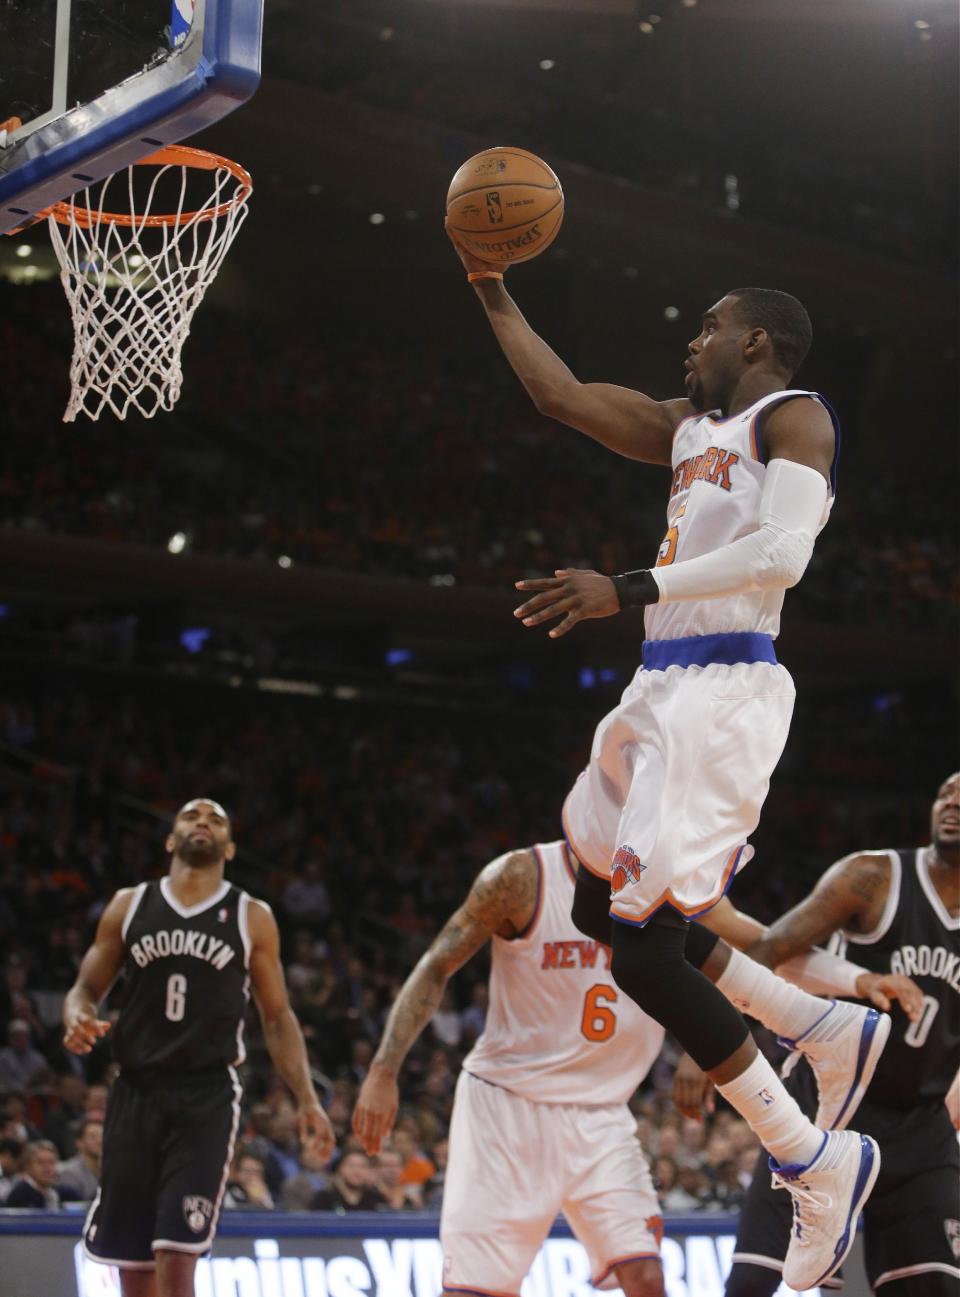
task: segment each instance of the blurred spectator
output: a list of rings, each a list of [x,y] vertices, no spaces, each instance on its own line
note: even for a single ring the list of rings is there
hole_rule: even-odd
[[[38,1209],[55,1210],[61,1206],[61,1198],[56,1187],[57,1173],[57,1149],[51,1141],[37,1140],[28,1144],[23,1155],[22,1169],[8,1193],[4,1206],[9,1209]]]
[[[8,1024],[7,1033],[8,1045],[0,1050],[0,1088],[19,1089],[26,1088],[36,1072],[48,1067],[47,1059],[32,1046],[29,1024],[22,1019],[14,1019]]]
[[[285,1095],[267,1119],[266,1128],[268,1137],[266,1153],[262,1158],[265,1178],[273,1197],[279,1198],[284,1182],[299,1171],[299,1139],[296,1109]]]
[[[103,1123],[99,1118],[89,1117],[81,1122],[76,1139],[76,1153],[74,1157],[60,1163],[57,1184],[61,1196],[80,1201],[91,1201],[96,1195],[100,1181],[103,1134]]]
[[[0,1139],[0,1207],[4,1204],[20,1168],[24,1147],[23,1143],[15,1139],[7,1137]]]
[[[461,1016],[461,1022],[465,1041],[471,1044],[482,1034],[485,1028],[488,1005],[488,988],[486,982],[477,982],[472,989],[470,1005],[466,1008]]]
[[[429,1181],[436,1172],[436,1167],[419,1147],[419,1135],[416,1120],[409,1116],[401,1116],[397,1122],[391,1138],[392,1147],[402,1159],[401,1184],[405,1185],[420,1186]]]
[[[440,1210],[442,1203],[449,1151],[449,1141],[447,1137],[443,1137],[435,1142],[431,1148],[431,1158],[435,1167],[434,1174],[423,1185],[423,1204],[425,1208],[432,1210]]]
[[[84,1112],[89,1116],[96,1116],[103,1120],[106,1114],[108,1090],[107,1084],[90,1084],[86,1093]]]
[[[300,1154],[298,1171],[283,1182],[280,1205],[283,1209],[293,1211],[303,1211],[308,1210],[312,1201],[318,1192],[328,1186],[328,1178],[325,1164],[316,1153],[309,1149],[305,1149]]]
[[[264,1160],[248,1147],[242,1147],[234,1158],[224,1196],[224,1207],[228,1209],[245,1210],[273,1210],[274,1200],[264,1177]]]
[[[87,1086],[82,1077],[70,1072],[58,1075],[56,1101],[45,1118],[43,1130],[44,1136],[56,1144],[61,1160],[71,1158],[75,1152],[77,1131],[87,1109]]]
[[[310,1210],[335,1212],[341,1214],[352,1211],[368,1211],[381,1209],[386,1205],[383,1196],[372,1184],[372,1170],[370,1160],[361,1150],[345,1151],[331,1176],[329,1186],[316,1193],[310,1203]]]
[[[387,1147],[374,1159],[371,1184],[381,1193],[385,1201],[385,1208],[397,1211],[422,1208],[423,1203],[421,1186],[401,1183],[401,1178],[404,1167],[403,1157],[395,1149]]]
[[[298,923],[317,927],[324,923],[330,915],[331,907],[329,892],[322,878],[321,866],[318,860],[310,859],[302,867],[300,874],[289,883],[282,895],[282,905],[288,917]]]
[[[451,1048],[456,1048],[460,1042],[462,1031],[462,1025],[460,1013],[456,1010],[450,990],[448,986],[444,991],[440,1004],[433,1016],[430,1023],[433,1036],[443,1044]]]

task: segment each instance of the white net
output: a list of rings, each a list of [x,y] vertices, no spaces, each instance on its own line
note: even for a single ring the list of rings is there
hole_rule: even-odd
[[[181,354],[195,312],[247,214],[251,187],[246,172],[208,154],[200,165],[165,162],[165,156],[196,151],[169,149],[158,156],[153,173],[140,163],[103,181],[95,191],[87,188],[57,207],[48,222],[75,328],[75,345],[70,368],[71,393],[63,421],[74,421],[80,412],[95,420],[107,408],[122,420],[134,409],[147,418],[174,407],[182,388]],[[110,215],[110,189],[120,194],[126,186],[127,213]],[[197,181],[204,183],[205,201],[196,203]],[[166,210],[157,216],[153,209],[162,201]]]

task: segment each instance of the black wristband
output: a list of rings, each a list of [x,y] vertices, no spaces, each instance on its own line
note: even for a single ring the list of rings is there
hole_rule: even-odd
[[[612,575],[611,579],[617,592],[621,609],[632,607],[643,607],[658,602],[660,595],[659,588],[650,571],[645,569]]]

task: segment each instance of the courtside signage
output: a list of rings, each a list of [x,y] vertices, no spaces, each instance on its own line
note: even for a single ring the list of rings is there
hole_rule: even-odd
[[[283,1255],[278,1239],[260,1238],[253,1241],[252,1255],[225,1255],[201,1260],[196,1271],[195,1297],[437,1297],[442,1290],[442,1258],[439,1239],[332,1238],[308,1241],[283,1240]],[[733,1235],[691,1235],[663,1239],[662,1256],[667,1297],[723,1297],[724,1278],[729,1271],[734,1243]],[[594,1297],[587,1254],[576,1240],[557,1238],[546,1241],[521,1289],[521,1297]],[[91,1262],[78,1242],[73,1246],[78,1297],[120,1297],[119,1275],[116,1269]]]

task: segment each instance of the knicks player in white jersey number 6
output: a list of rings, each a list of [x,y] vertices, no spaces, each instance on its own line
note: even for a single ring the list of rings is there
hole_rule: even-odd
[[[515,613],[526,627],[561,618],[549,634],[562,636],[583,619],[613,615],[630,606],[646,608],[642,664],[618,707],[597,726],[590,763],[565,802],[564,829],[581,863],[584,888],[592,875],[610,883],[614,974],[617,985],[674,1035],[752,1127],[777,1164],[778,1180],[792,1192],[796,1219],[783,1279],[797,1291],[816,1286],[836,1270],[853,1242],[855,1220],[880,1170],[876,1143],[851,1131],[820,1131],[809,1122],[756,1048],[741,1016],[703,972],[687,945],[688,923],[714,906],[752,853],[746,841],[756,826],[772,773],[785,744],[794,702],[794,684],[773,651],[785,589],[799,582],[833,502],[840,429],[829,405],[815,393],[789,387],[812,339],[809,316],[795,297],[770,289],[738,289],[707,310],[686,362],[686,397],[661,402],[622,387],[580,382],[527,323],[504,288],[502,268],[488,265],[457,249],[505,355],[540,412],[582,431],[623,456],[672,468],[665,534],[654,568],[610,576],[591,571],[559,571],[551,578],[516,583],[529,597]]]
[[[393,1127],[398,1105],[397,1077],[407,1053],[438,1007],[449,977],[489,940],[493,940],[489,1009],[484,1033],[465,1060],[456,1090],[441,1222],[445,1293],[515,1297],[560,1209],[588,1253],[594,1286],[622,1287],[627,1297],[664,1297],[663,1277],[658,1257],[661,1222],[656,1196],[627,1102],[656,1059],[664,1030],[615,987],[611,973],[609,945],[582,937],[571,920],[576,863],[564,842],[504,854],[481,871],[463,905],[454,913],[406,981],[391,1010],[379,1048],[358,1097],[352,1125],[370,1155],[376,1154]]]
[[[195,1264],[213,1241],[240,1119],[241,1087],[235,1067],[244,1061],[243,1025],[251,987],[271,1058],[297,1099],[300,1137],[325,1159],[333,1147],[333,1131],[315,1093],[300,1027],[289,1006],[280,959],[278,928],[268,907],[224,880],[224,867],[236,854],[229,817],[219,803],[200,797],[179,810],[166,844],[173,859],[165,878],[118,891],[107,906],[64,1005],[65,1046],[86,1055],[112,1025],[98,1016],[98,1006],[121,971],[124,975],[124,1004],[111,1035],[120,1071],[110,1091],[105,1121],[101,1186],[84,1225],[84,1247],[89,1257],[120,1268],[123,1297],[193,1297]]]

